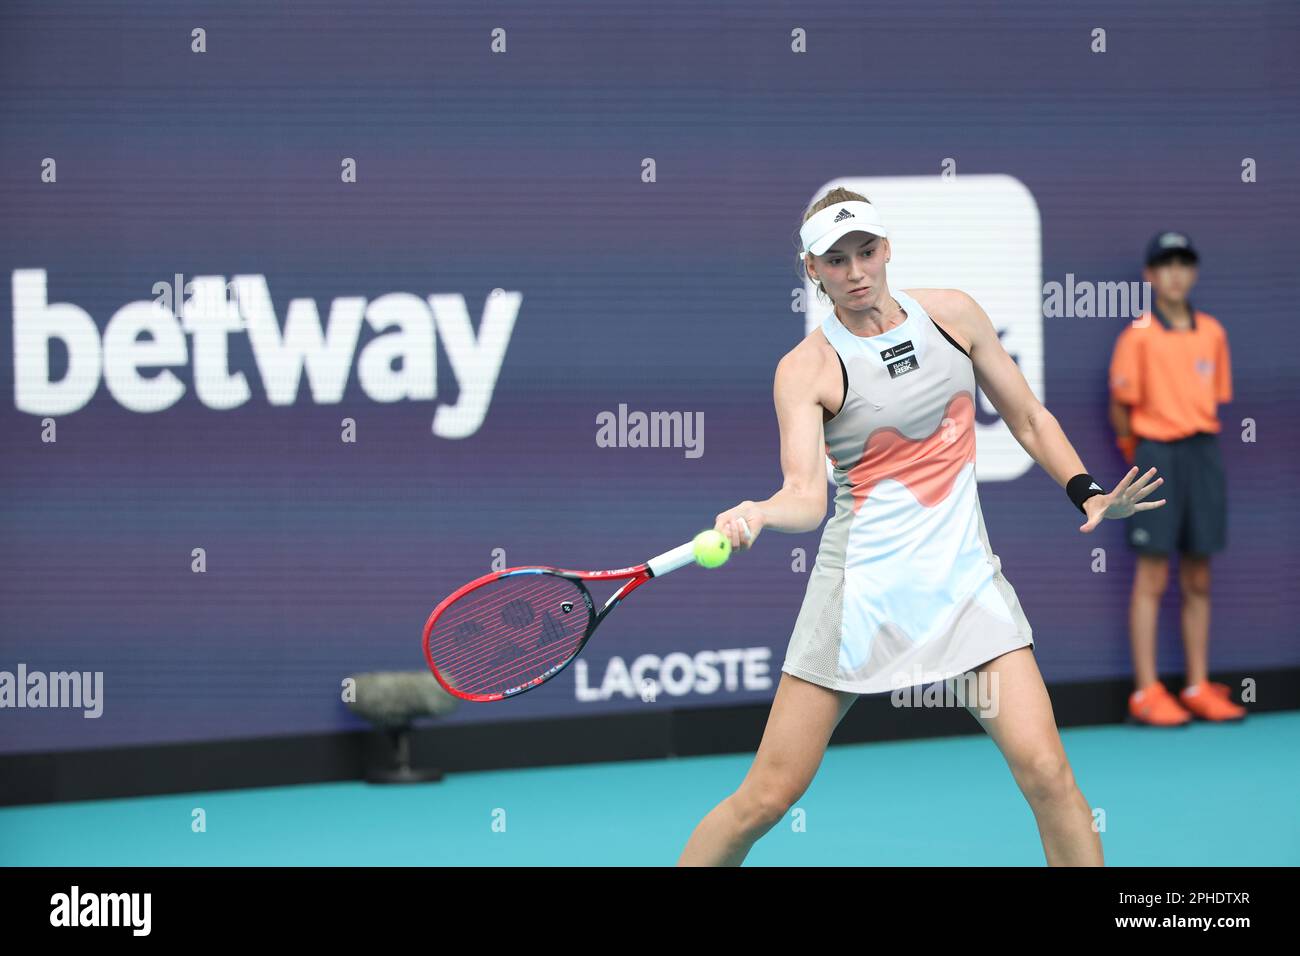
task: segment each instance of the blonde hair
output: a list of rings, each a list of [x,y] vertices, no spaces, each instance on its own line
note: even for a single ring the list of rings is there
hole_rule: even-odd
[[[804,224],[814,215],[824,209],[837,203],[851,201],[870,202],[866,197],[843,187],[834,187],[812,204],[803,217]],[[807,255],[801,257],[797,272],[800,282],[808,278],[807,270]],[[819,297],[824,298],[829,305],[832,301],[825,290],[823,284],[819,279],[817,287]],[[796,230],[795,243],[797,252],[801,251],[802,247]]]

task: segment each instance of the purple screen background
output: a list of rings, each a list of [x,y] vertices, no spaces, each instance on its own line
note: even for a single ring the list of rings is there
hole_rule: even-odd
[[[31,709],[0,711],[0,752],[339,731],[362,726],[339,701],[340,679],[361,670],[421,668],[420,629],[433,604],[505,553],[507,566],[626,567],[683,542],[740,499],[768,497],[781,483],[771,381],[777,360],[803,336],[803,314],[791,312],[792,237],[814,189],[838,175],[933,175],[950,155],[965,173],[1008,173],[1029,187],[1041,212],[1043,279],[1137,280],[1140,252],[1156,228],[1186,229],[1203,255],[1194,302],[1226,326],[1232,351],[1235,401],[1220,410],[1230,494],[1229,549],[1214,562],[1211,658],[1215,670],[1296,665],[1297,578],[1296,217],[1300,210],[1299,9],[1292,4],[1100,3],[1079,11],[1032,3],[787,4],[613,6],[590,4],[330,4],[135,4],[93,9],[12,2],[0,14],[0,200],[6,331],[0,335],[0,591],[0,669],[104,671],[105,715]],[[436,408],[458,401],[457,378],[439,342],[436,400],[377,403],[360,390],[354,365],[340,404],[314,404],[303,381],[294,405],[271,406],[244,335],[230,335],[230,369],[246,371],[253,397],[238,409],[214,412],[195,398],[190,363],[173,369],[187,391],[169,410],[145,415],[124,410],[102,383],[88,406],[57,418],[58,443],[41,442],[41,418],[15,408],[12,275],[45,269],[51,302],[75,303],[99,325],[173,276],[264,274],[280,322],[291,299],[312,298],[324,318],[335,296],[462,294],[475,326],[494,287],[524,296],[485,421],[471,437],[443,440],[429,430]],[[990,539],[1034,629],[1039,664],[1049,682],[1122,677],[1129,672],[1127,605],[1133,563],[1117,521],[1083,537],[1078,513],[1039,467],[1018,479],[979,486]],[[820,533],[765,536],[759,548],[714,573],[691,568],[643,588],[610,618],[583,657],[596,684],[609,657],[768,646],[774,682],[808,577],[791,569],[793,548],[814,556]],[[1106,368],[1122,319],[1044,319],[1046,400],[1091,472],[1114,484],[1124,470],[1106,419]],[[692,460],[677,448],[597,448],[595,416],[619,408],[703,412],[705,454]],[[448,721],[497,721],[642,708],[640,699],[577,700],[574,667],[548,686],[503,704],[462,706]],[[1181,667],[1174,574],[1159,625],[1161,670]],[[673,696],[670,706],[725,705],[771,698],[771,688]],[[341,158],[357,158],[358,183],[339,182]],[[809,53],[790,53],[792,28],[808,30]],[[1089,32],[1107,29],[1108,53],[1089,52]],[[208,53],[189,52],[193,27],[207,29]],[[43,158],[58,160],[58,184],[39,181]],[[508,53],[490,54],[493,28],[507,29]],[[338,440],[343,417],[357,420],[357,444]],[[1109,553],[1107,574],[1088,570],[1096,546]],[[1239,181],[1245,156],[1258,161],[1259,182]],[[656,159],[657,183],[641,182],[642,158]],[[206,549],[207,573],[190,572],[194,547]],[[1258,441],[1240,442],[1242,418],[1257,422]],[[1003,255],[990,235],[989,268]]]

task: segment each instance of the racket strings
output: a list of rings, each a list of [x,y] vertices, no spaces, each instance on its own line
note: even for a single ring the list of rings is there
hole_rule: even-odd
[[[503,693],[568,662],[581,646],[592,616],[582,590],[574,581],[550,573],[501,577],[465,594],[447,607],[435,622],[429,637],[430,656],[446,682],[465,694]]]

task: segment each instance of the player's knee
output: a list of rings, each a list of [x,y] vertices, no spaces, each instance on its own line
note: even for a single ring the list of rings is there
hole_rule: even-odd
[[[1027,800],[1033,804],[1063,799],[1069,796],[1076,787],[1072,771],[1064,754],[1055,750],[1045,750],[1026,759],[1016,769],[1015,776]]]
[[[765,832],[784,818],[801,794],[798,788],[779,782],[757,784],[749,788],[747,792],[737,794],[737,806],[743,827],[748,831]]]

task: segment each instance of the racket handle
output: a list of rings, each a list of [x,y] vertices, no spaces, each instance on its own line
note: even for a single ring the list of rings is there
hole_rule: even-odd
[[[654,557],[646,562],[652,577],[661,576],[684,566],[694,561],[694,543],[691,541]]]

